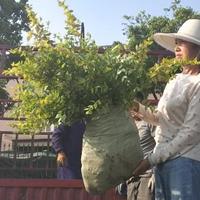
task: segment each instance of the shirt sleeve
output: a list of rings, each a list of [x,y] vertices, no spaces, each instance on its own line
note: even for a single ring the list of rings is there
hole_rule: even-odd
[[[145,159],[149,153],[153,151],[155,145],[155,141],[152,135],[151,136],[152,130],[152,126],[149,124],[143,121],[141,121],[140,125],[138,127],[139,136],[140,140],[140,144],[142,148],[144,155]]]
[[[162,146],[156,150],[155,151],[154,153],[149,155],[148,158],[152,166],[153,165],[154,165],[165,161],[171,157],[184,153],[188,151],[193,148],[194,148],[194,146],[200,142],[200,89],[199,85],[198,85],[190,97],[190,99],[187,112],[182,126],[176,136],[170,141],[166,143],[162,144]]]
[[[52,137],[52,146],[56,153],[58,153],[60,151],[64,151],[64,144],[66,135],[69,131],[66,130],[70,128],[69,126],[66,126],[62,124],[60,125],[56,128],[55,129],[53,132]]]

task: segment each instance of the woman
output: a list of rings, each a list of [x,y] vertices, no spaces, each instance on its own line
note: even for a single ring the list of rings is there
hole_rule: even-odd
[[[156,177],[155,199],[160,200],[199,200],[200,198],[199,182],[200,178],[200,65],[186,65],[182,67],[182,73],[176,75],[173,79],[169,81],[165,88],[163,95],[160,100],[157,108],[155,112],[151,112],[151,110],[136,102],[134,104],[133,110],[138,114],[136,115],[144,120],[157,126],[155,134],[156,145],[153,153],[149,154],[147,158],[142,161],[134,171],[134,175],[137,176],[141,174],[149,168],[155,166],[155,179]],[[190,19],[183,24],[177,33],[158,33],[154,35],[154,39],[158,44],[171,51],[174,51],[176,59],[187,60],[187,59],[192,60],[196,58],[199,60],[200,56],[200,20],[196,19]]]

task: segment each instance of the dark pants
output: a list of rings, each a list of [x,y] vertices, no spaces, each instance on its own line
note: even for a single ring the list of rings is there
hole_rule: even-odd
[[[154,191],[153,193],[148,187],[148,184],[151,177],[141,177],[139,180],[132,182],[131,181],[128,185],[127,196],[127,200],[153,200],[155,199],[154,195]]]

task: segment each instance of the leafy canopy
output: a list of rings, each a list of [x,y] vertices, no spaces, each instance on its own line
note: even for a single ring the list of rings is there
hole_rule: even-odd
[[[22,39],[22,31],[27,31],[28,29],[28,19],[25,11],[25,7],[28,1],[29,0],[14,1],[16,0],[1,0],[0,3],[0,43],[1,45],[14,46],[19,45]],[[5,54],[1,52],[0,57],[0,66],[1,70],[9,67],[11,62],[16,59],[17,59],[17,57],[10,54]],[[1,78],[0,83],[0,99],[10,99],[9,94],[6,90],[6,88],[7,80],[2,80]],[[1,104],[0,107],[0,115],[2,116],[6,110],[10,107],[9,103],[5,104]]]
[[[4,44],[8,45],[13,46],[19,45],[22,39],[22,31],[27,31],[28,29],[28,20],[27,15],[25,10],[25,6],[27,5],[28,0],[22,0],[18,1],[12,0],[1,0],[0,3],[0,44]]]
[[[145,39],[151,37],[154,33],[159,32],[167,33],[172,32],[177,32],[177,31],[182,24],[188,19],[193,18],[200,19],[200,13],[196,11],[195,11],[190,7],[183,7],[181,4],[181,0],[173,0],[171,4],[170,8],[164,8],[165,14],[164,16],[153,16],[149,14],[148,15],[145,11],[141,11],[137,16],[129,16],[125,15],[124,17],[126,21],[126,23],[124,23],[124,33],[127,37],[129,40],[129,47],[134,49],[135,46],[140,43]],[[151,49],[156,49],[161,48],[154,44],[151,47]]]
[[[18,118],[24,117],[27,119],[23,122],[19,122],[18,127],[22,132],[36,132],[51,124],[57,124],[61,122],[69,124],[78,119],[92,117],[96,116],[100,110],[108,111],[111,105],[119,105],[127,109],[138,92],[142,92],[144,95],[148,94],[149,84],[150,80],[146,71],[145,62],[147,58],[146,54],[149,46],[152,42],[151,40],[146,40],[135,48],[135,51],[130,51],[126,45],[117,44],[109,48],[102,55],[98,51],[98,47],[88,34],[85,39],[81,38],[80,27],[80,23],[73,14],[73,13],[63,1],[59,1],[59,5],[63,8],[66,18],[66,34],[64,38],[57,37],[53,41],[48,29],[37,16],[29,6],[27,10],[30,23],[30,27],[29,38],[34,40],[33,46],[28,48],[17,48],[12,52],[20,55],[22,60],[13,64],[11,69],[7,71],[7,74],[13,74],[23,78],[23,84],[19,84],[16,96],[17,99],[21,101],[20,105],[13,110],[13,115]]]
[[[128,39],[128,48],[135,50],[135,46],[136,46],[146,39],[150,37],[155,33],[160,32],[167,33],[172,32],[176,32],[183,23],[188,19],[193,18],[200,19],[200,12],[195,11],[190,7],[183,7],[181,4],[181,0],[173,0],[170,7],[164,9],[166,15],[160,16],[153,16],[149,14],[148,15],[145,11],[141,11],[137,16],[124,16],[126,23],[124,23],[124,33]],[[151,89],[152,93],[158,92],[162,93],[163,90],[166,83],[169,79],[171,77],[176,73],[181,71],[181,66],[183,63],[178,62],[173,59],[164,59],[161,63],[157,63],[157,58],[150,57],[146,60],[147,72],[151,78]],[[164,49],[160,46],[158,46],[154,41],[148,49],[153,50],[159,51]],[[196,63],[194,60],[194,64]]]

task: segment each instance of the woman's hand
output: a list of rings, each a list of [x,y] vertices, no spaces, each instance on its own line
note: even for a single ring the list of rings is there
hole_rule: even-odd
[[[139,102],[135,101],[133,101],[130,109],[131,110],[134,112],[138,112],[139,110]]]
[[[134,119],[132,120],[140,121],[142,119],[142,115],[138,112],[139,110],[139,102],[135,101],[133,101],[131,108],[129,110],[130,116]]]

